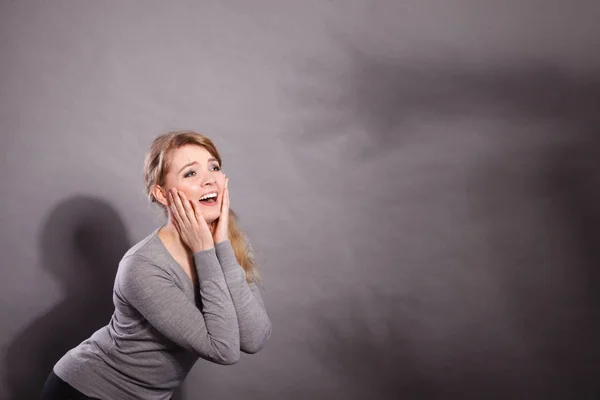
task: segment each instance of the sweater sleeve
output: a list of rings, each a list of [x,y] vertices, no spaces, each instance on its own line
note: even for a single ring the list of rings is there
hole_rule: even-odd
[[[234,306],[216,255],[215,248],[193,254],[198,277],[200,294],[202,305],[201,311],[175,283],[171,276],[162,268],[143,256],[133,255],[124,258],[117,279],[118,286],[123,297],[146,318],[149,323],[165,336],[185,349],[196,352],[200,357],[219,364],[234,364],[240,359],[239,328]]]
[[[267,314],[258,286],[254,283],[248,284],[246,280],[246,274],[244,270],[237,261],[230,241],[226,240],[215,245],[215,249],[229,289],[235,309],[239,326],[241,351],[252,354],[257,352],[263,348],[271,333],[271,322]]]

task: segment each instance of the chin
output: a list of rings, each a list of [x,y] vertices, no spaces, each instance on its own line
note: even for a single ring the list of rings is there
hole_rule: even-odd
[[[218,220],[218,216],[213,216],[209,215],[205,216],[206,223],[210,225],[212,223]]]
[[[202,209],[201,210],[208,225],[209,224],[210,224],[218,220],[218,219],[220,215],[220,206],[213,206],[216,208],[210,210]]]

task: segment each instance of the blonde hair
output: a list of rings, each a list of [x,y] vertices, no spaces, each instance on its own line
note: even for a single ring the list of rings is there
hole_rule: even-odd
[[[175,150],[186,145],[196,145],[204,148],[217,160],[222,168],[222,160],[218,151],[212,140],[202,134],[192,131],[173,131],[159,136],[154,140],[144,160],[145,191],[150,203],[157,203],[167,213],[166,208],[152,195],[152,190],[156,185],[163,186],[170,166],[172,154]],[[251,282],[262,282],[257,269],[252,248],[247,238],[239,228],[237,223],[238,215],[230,208],[228,226],[229,238],[238,262],[246,272],[246,281]]]

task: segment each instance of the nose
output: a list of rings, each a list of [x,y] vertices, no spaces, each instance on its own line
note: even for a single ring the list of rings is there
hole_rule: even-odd
[[[215,186],[216,184],[216,178],[213,173],[210,173],[210,172],[203,175],[201,183],[202,186]]]

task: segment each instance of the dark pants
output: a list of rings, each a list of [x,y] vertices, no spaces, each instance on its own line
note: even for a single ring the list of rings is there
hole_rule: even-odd
[[[89,397],[78,391],[60,378],[52,371],[46,381],[41,396],[41,400],[101,400],[95,398]]]
[[[95,398],[89,397],[78,391],[60,378],[53,372],[51,372],[46,381],[41,396],[41,400],[100,400]]]

